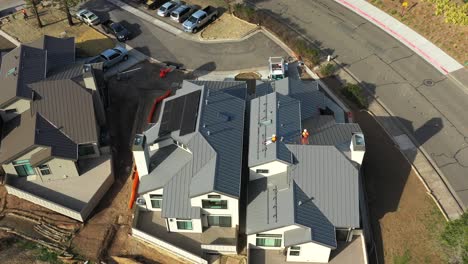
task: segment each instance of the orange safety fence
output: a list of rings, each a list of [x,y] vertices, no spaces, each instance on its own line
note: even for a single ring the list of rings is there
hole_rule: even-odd
[[[150,111],[150,113],[148,117],[148,123],[151,123],[156,110],[157,105],[163,100],[171,95],[171,90],[167,90],[166,93],[159,97],[155,100],[152,107]]]
[[[138,172],[135,165],[134,173],[132,177],[133,178],[133,182],[131,195],[129,203],[129,209],[132,209],[135,201],[138,190],[139,181],[139,177]]]

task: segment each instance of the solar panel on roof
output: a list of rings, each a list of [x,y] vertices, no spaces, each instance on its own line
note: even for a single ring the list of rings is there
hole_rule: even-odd
[[[194,132],[196,124],[199,103],[201,91],[196,91],[185,95],[166,102],[164,107],[163,112],[159,134],[159,136],[165,135],[174,131],[180,130],[180,136]]]
[[[198,110],[201,91],[196,91],[186,96],[184,110],[182,115],[182,119],[180,131],[180,136],[182,136],[191,133],[195,131]]]

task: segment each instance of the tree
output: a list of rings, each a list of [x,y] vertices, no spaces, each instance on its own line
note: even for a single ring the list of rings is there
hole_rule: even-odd
[[[42,22],[39,16],[37,9],[37,1],[33,0],[25,0],[25,1],[27,5],[32,7],[33,11],[34,14],[37,20],[37,23],[39,27],[40,28],[44,27],[43,26]]]
[[[67,17],[68,24],[71,26],[73,26],[74,25],[71,13],[70,12],[70,7],[72,7],[78,4],[79,0],[55,0],[61,7],[62,9],[65,13]]]

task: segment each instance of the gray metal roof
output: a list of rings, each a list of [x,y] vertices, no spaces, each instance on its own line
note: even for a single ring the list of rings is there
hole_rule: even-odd
[[[28,84],[45,79],[46,56],[46,52],[42,50],[22,45],[21,45],[3,57],[0,72],[0,83],[2,83],[2,87],[0,90],[0,107],[4,107],[11,103],[16,98],[20,98],[31,99],[32,95],[31,90],[28,86]]]
[[[309,118],[320,114],[319,110],[320,108],[324,109],[326,107],[326,103],[325,96],[319,89],[318,83],[315,81],[303,81],[290,78],[286,78],[274,82],[274,87],[276,92],[289,96],[298,100],[301,102],[301,113],[302,119]]]
[[[35,48],[43,50],[47,50],[47,71],[54,69],[59,69],[64,66],[71,64],[75,62],[75,41],[73,37],[69,38],[58,38],[46,35],[43,35],[38,39],[31,43],[25,45]]]
[[[300,102],[290,97],[275,93],[271,93],[251,100],[250,115],[249,148],[249,168],[277,160],[292,164],[292,158],[291,154],[284,144],[287,142],[295,141],[301,132]],[[277,137],[277,143],[266,144],[271,138],[274,133]]]
[[[151,156],[150,163],[150,173],[141,177],[138,192],[140,194],[159,189],[164,187],[172,177],[178,173],[184,165],[185,166],[191,159],[192,155],[186,151],[180,148],[175,145],[171,145],[166,147],[159,149]]]
[[[160,126],[156,124],[145,132],[147,143],[151,145],[154,141],[171,138],[187,146],[190,157],[184,154],[181,159],[180,152],[173,151],[158,165],[162,168],[155,167],[147,176],[143,176],[139,189],[139,193],[146,192],[157,189],[163,186],[164,190],[162,213],[163,217],[187,218],[195,213],[193,208],[189,208],[190,198],[212,192],[216,192],[238,198],[240,194],[240,186],[242,166],[242,157],[246,88],[245,82],[229,82],[229,85],[223,85],[208,81],[205,87],[203,82],[192,83],[184,80],[181,90],[177,91],[175,96],[168,98],[163,102],[162,109],[166,106],[168,101],[189,95],[195,91],[202,91],[200,99],[199,114],[193,113],[197,119],[195,132],[181,136],[178,130],[173,131],[168,135],[158,138]],[[163,171],[173,170],[172,172],[159,176]]]
[[[342,124],[337,124],[323,128],[318,131],[314,133],[310,133],[309,144],[314,145],[337,145],[341,144],[345,142],[351,142],[352,135],[355,133],[362,132],[359,125],[354,123],[344,123]]]
[[[244,81],[206,81],[194,80],[190,80],[189,82],[200,86],[204,86],[205,87],[211,91],[218,91],[222,90],[222,92],[232,95],[244,100],[246,99],[246,90],[245,92],[246,82]]]
[[[175,176],[164,186],[163,194],[162,209],[161,216],[165,218],[199,219],[200,219],[201,210],[200,207],[191,207],[189,194],[190,192],[190,186],[192,174],[192,167],[193,163],[189,162],[179,170]]]
[[[261,178],[248,183],[248,197],[246,228],[246,233],[248,235],[291,225],[295,224],[294,221],[294,208],[293,204],[294,200],[293,188],[290,187],[291,182],[288,178],[286,173],[283,173]]]
[[[289,177],[294,180],[305,196],[313,198],[312,202],[335,227],[348,227],[355,228],[359,227],[359,169],[342,153],[337,148],[333,146],[299,145],[286,145],[294,155],[297,162],[288,168]],[[312,218],[305,213],[304,220]]]
[[[59,129],[39,114],[32,114],[29,109],[6,124],[3,130],[3,137],[0,149],[0,163],[5,164],[10,162],[16,158],[27,153],[38,146],[47,147],[51,147],[51,156],[69,159],[76,160],[78,156],[77,149],[77,145]]]
[[[47,81],[43,81],[29,85],[35,92],[35,97],[31,104],[31,111],[40,113],[53,123],[56,127],[61,127],[63,132],[71,138],[75,143],[80,144],[84,143],[97,142],[98,138],[97,131],[97,127],[94,110],[93,101],[91,93],[71,80],[67,80]]]

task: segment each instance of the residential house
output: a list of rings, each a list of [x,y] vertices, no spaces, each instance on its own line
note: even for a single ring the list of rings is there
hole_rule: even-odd
[[[250,169],[248,188],[247,220],[246,231],[250,263],[256,263],[260,261],[271,263],[300,262],[328,262],[333,251],[342,243],[350,242],[353,238],[353,230],[360,228],[359,186],[360,169],[365,151],[364,137],[358,124],[340,123],[344,118],[343,113],[332,109],[339,109],[335,104],[319,91],[318,85],[291,79],[284,79],[276,82],[258,83],[260,94],[250,102],[250,120],[248,165]],[[276,260],[268,259],[268,255],[276,255]],[[310,135],[301,136],[305,128]],[[346,263],[362,263],[359,259]]]
[[[225,252],[236,253],[237,231],[239,224],[239,202],[241,190],[241,182],[243,155],[244,120],[247,92],[246,82],[184,81],[181,88],[176,93],[162,102],[157,123],[153,124],[141,135],[137,135],[133,149],[134,158],[140,178],[137,203],[138,207],[135,218],[135,228],[146,233],[198,256],[203,256],[204,252]]]
[[[97,85],[94,71],[91,66],[75,62],[75,45],[73,37],[64,39],[44,36],[30,44],[22,44],[4,56],[0,70],[0,82],[3,86],[0,90],[0,114],[2,122],[2,134],[0,150],[0,163],[5,174],[7,192],[81,221],[85,220],[111,185],[114,179],[111,169],[111,158],[107,144],[102,140],[106,123],[101,91]]]

